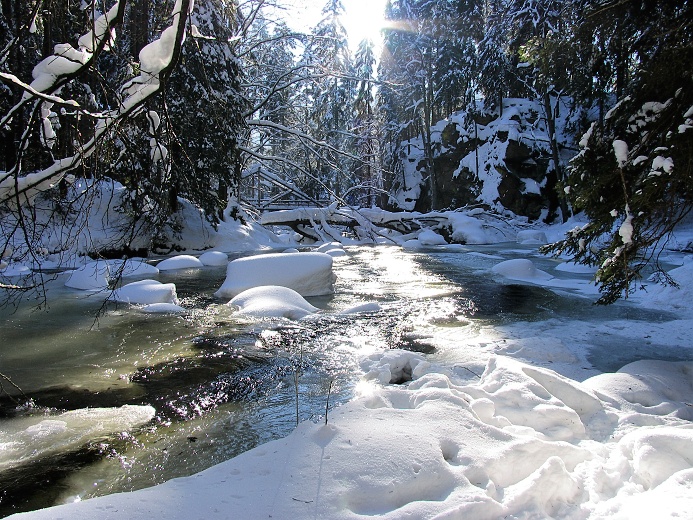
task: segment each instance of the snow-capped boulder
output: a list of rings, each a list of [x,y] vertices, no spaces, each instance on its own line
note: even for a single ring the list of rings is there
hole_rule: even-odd
[[[203,265],[208,266],[224,266],[228,264],[228,254],[218,251],[208,251],[199,256],[199,260]]]
[[[419,234],[417,238],[420,243],[425,246],[447,245],[447,242],[444,237],[430,229],[423,229]]]
[[[260,317],[282,317],[295,320],[302,318],[319,310],[308,302],[299,294],[295,291],[286,287],[278,286],[259,286],[247,290],[234,297],[227,305],[234,307],[242,314]]]
[[[549,274],[541,270],[537,269],[533,262],[528,259],[511,259],[495,265],[491,270],[495,273],[511,279],[525,281],[545,281],[554,278]]]
[[[95,262],[90,262],[79,268],[71,272],[65,283],[65,286],[76,289],[83,290],[103,290],[109,287],[110,273],[111,269],[109,263],[105,261],[97,261]]]
[[[177,296],[175,284],[171,283],[164,284],[155,280],[147,279],[128,284],[114,291],[109,297],[110,300],[133,304],[145,304],[143,305],[162,303],[168,303],[178,305],[179,301]]]
[[[232,298],[244,291],[254,287],[270,285],[276,285],[291,288],[303,296],[313,296],[329,294],[333,292],[333,285],[336,278],[332,270],[333,260],[330,255],[319,252],[300,252],[291,254],[278,253],[241,258],[232,261],[228,264],[226,279],[222,286],[214,295],[218,298]]]
[[[204,264],[197,258],[191,255],[178,255],[167,259],[166,259],[157,264],[158,269],[162,271],[189,268],[195,268],[202,267]]]

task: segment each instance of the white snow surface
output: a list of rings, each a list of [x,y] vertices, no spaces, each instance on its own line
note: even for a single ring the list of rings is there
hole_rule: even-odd
[[[177,255],[163,260],[156,266],[160,271],[190,268],[198,268],[204,265],[202,261],[196,257],[191,255]]]
[[[149,276],[158,274],[159,270],[158,268],[147,263],[142,259],[129,259],[125,260],[103,260],[88,262],[84,265],[70,272],[64,286],[82,290],[103,290],[108,288],[110,282],[120,277],[125,278],[145,275]]]
[[[199,260],[203,265],[208,266],[224,266],[228,264],[228,258],[227,254],[219,251],[208,251],[199,256]]]
[[[541,270],[536,268],[535,264],[529,259],[512,259],[498,263],[492,268],[493,272],[514,280],[537,281],[549,280],[553,277],[549,274]]]
[[[232,261],[228,264],[226,279],[221,287],[214,295],[219,298],[231,298],[250,288],[261,286],[276,285],[287,287],[294,290],[303,296],[314,296],[330,294],[334,289],[335,276],[332,270],[333,260],[330,255],[320,252],[301,252],[290,254],[277,253],[240,258]]]
[[[366,358],[363,369],[368,370],[361,397],[330,412],[327,425],[304,422],[287,438],[273,441],[195,475],[139,491],[106,496],[21,515],[15,518],[130,519],[166,518],[170,519],[287,518],[295,519],[424,518],[673,518],[693,509],[693,435],[691,407],[684,401],[691,395],[693,363],[643,362],[579,383],[546,368],[534,367],[503,356],[491,357],[480,380],[470,385],[433,370],[418,354],[396,350]],[[635,401],[621,377],[635,373],[653,381],[674,372],[667,385],[650,384]],[[405,386],[387,384],[403,375],[413,380]]]
[[[230,300],[227,305],[238,308],[239,314],[261,317],[282,317],[294,320],[300,319],[319,310],[308,302],[297,292],[286,287],[278,286],[258,286],[244,291]]]
[[[175,283],[162,283],[156,280],[146,279],[127,284],[116,290],[109,296],[109,300],[133,304],[141,304],[146,305],[159,303],[178,305],[179,301],[177,296]]]

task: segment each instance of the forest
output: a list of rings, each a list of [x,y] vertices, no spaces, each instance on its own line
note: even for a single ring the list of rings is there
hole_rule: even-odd
[[[0,133],[0,218],[3,228],[2,259],[20,255],[16,237],[30,246],[22,254],[36,256],[47,221],[36,218],[36,208],[52,208],[51,219],[66,220],[91,203],[89,189],[74,190],[80,178],[92,187],[103,181],[120,183],[127,191],[116,207],[129,219],[111,248],[118,254],[151,249],[165,229],[176,229],[181,197],[198,207],[212,225],[226,219],[245,219],[264,202],[286,193],[299,194],[302,201],[402,210],[395,195],[407,182],[407,162],[413,162],[420,179],[413,207],[418,211],[454,209],[479,203],[479,138],[472,135],[464,147],[477,150],[476,172],[453,179],[464,196],[450,199],[441,180],[441,142],[433,130],[439,122],[454,116],[477,128],[502,115],[507,99],[530,99],[539,110],[534,116],[546,139],[529,144],[546,164],[538,182],[542,208],[540,218],[549,223],[583,211],[591,222],[546,249],[602,268],[598,275],[608,303],[629,287],[691,207],[693,100],[691,89],[693,10],[685,0],[390,0],[386,5],[382,47],[365,39],[352,54],[341,18],[345,8],[341,0],[327,0],[317,25],[302,32],[286,24],[286,7],[276,0],[142,0],[138,1],[2,0],[0,15]],[[491,210],[504,211],[503,201],[493,200]],[[463,146],[453,137],[449,147]]]

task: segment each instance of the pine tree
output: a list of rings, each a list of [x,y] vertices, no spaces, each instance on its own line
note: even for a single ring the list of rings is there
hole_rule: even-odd
[[[322,199],[330,193],[340,196],[351,187],[350,173],[354,162],[337,151],[348,149],[348,142],[352,138],[344,132],[352,126],[352,106],[354,82],[349,76],[353,69],[346,32],[340,20],[344,10],[341,0],[328,0],[322,11],[322,18],[313,31],[311,41],[307,47],[304,62],[318,68],[322,77],[317,77],[307,89],[307,93],[310,97],[310,134],[319,141],[324,141],[328,146],[317,153],[316,175],[320,183],[327,188],[325,192],[317,194]]]
[[[232,204],[238,204],[240,179],[238,140],[240,131],[244,123],[243,116],[247,103],[241,92],[240,77],[241,71],[233,40],[235,34],[236,14],[233,4],[220,0],[198,0],[191,21],[200,35],[187,39],[182,51],[182,62],[170,79],[165,98],[165,106],[173,135],[167,140],[171,143],[172,161],[170,179],[167,183],[170,195],[169,200],[174,203],[176,195],[185,197],[204,211],[207,218],[214,223],[223,218],[222,212],[232,197]]]
[[[564,186],[574,209],[585,213],[591,219],[589,223],[568,233],[565,239],[546,248],[547,252],[570,254],[578,262],[599,266],[597,277],[602,293],[599,303],[611,303],[630,292],[648,267],[654,264],[663,279],[667,277],[657,264],[658,256],[675,226],[689,213],[693,204],[693,94],[688,87],[693,77],[693,9],[685,1],[673,2],[655,1],[648,4],[648,18],[641,17],[640,36],[630,49],[639,57],[639,65],[618,103],[605,115],[603,125],[596,121],[581,141],[582,151],[574,160]],[[632,20],[644,5],[634,2],[622,2],[617,11]],[[604,10],[617,9],[613,4],[605,7],[598,5],[593,12],[605,16]]]
[[[358,138],[356,150],[361,161],[356,167],[355,174],[360,183],[366,188],[365,199],[359,200],[359,205],[373,206],[382,188],[382,183],[380,162],[379,139],[380,128],[374,94],[375,70],[376,59],[372,40],[363,40],[359,45],[355,58],[355,74],[359,79],[356,96],[354,101],[355,119],[354,131]]]

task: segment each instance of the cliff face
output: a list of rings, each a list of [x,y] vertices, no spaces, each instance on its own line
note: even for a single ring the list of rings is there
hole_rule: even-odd
[[[556,178],[545,117],[538,102],[522,99],[505,99],[503,113],[484,113],[483,108],[475,115],[469,112],[459,112],[432,127],[433,162],[429,172],[422,153],[423,147],[420,139],[413,139],[404,143],[402,156],[403,178],[396,187],[394,198],[401,209],[422,211],[430,209],[431,189],[435,190],[434,195],[438,208],[458,208],[473,204],[485,204],[499,211],[508,210],[533,220],[545,219],[557,206]],[[572,135],[565,131],[568,108],[562,103],[557,119],[557,139],[562,150],[560,167],[563,168],[574,153]]]

